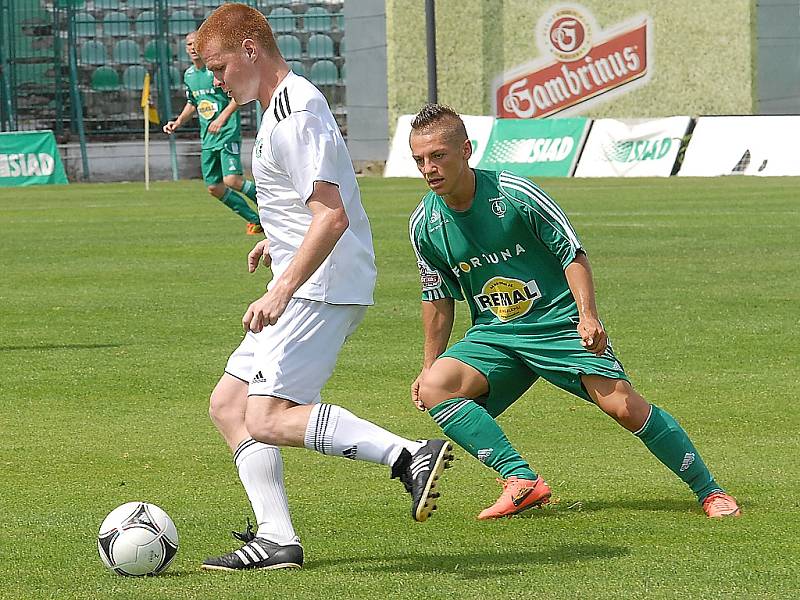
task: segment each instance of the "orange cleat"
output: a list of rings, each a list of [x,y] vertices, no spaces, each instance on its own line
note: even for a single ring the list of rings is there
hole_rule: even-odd
[[[721,491],[717,491],[712,493],[703,500],[702,505],[704,511],[709,518],[733,517],[737,517],[741,515],[741,511],[735,499],[731,496]]]
[[[256,235],[263,234],[264,231],[262,226],[257,223],[248,223],[246,231],[247,235]]]
[[[548,503],[551,495],[551,489],[541,476],[532,481],[511,476],[506,480],[496,479],[503,487],[503,491],[499,499],[491,506],[482,511],[477,517],[481,520],[493,519],[515,515],[525,510]]]

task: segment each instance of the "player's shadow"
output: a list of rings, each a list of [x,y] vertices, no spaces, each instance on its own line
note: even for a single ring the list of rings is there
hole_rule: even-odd
[[[99,343],[101,344],[41,344],[27,345],[5,346],[0,346],[0,352],[39,350],[60,350],[89,349],[118,348],[122,346],[121,344]]]
[[[646,499],[627,499],[623,500],[603,501],[576,501],[571,503],[563,500],[556,512],[562,514],[572,512],[598,512],[616,509],[623,510],[653,512],[673,512],[678,513],[697,512],[701,515],[702,511],[697,502],[689,499],[662,499],[658,500]]]
[[[629,555],[630,551],[628,547],[600,544],[569,544],[561,546],[536,550],[512,549],[505,552],[474,552],[454,553],[445,555],[413,554],[398,556],[384,556],[372,558],[360,556],[349,558],[310,560],[303,568],[307,570],[314,570],[345,565],[355,571],[365,573],[454,573],[465,579],[479,579],[518,574],[521,568],[528,568],[543,565],[556,565],[595,560],[602,561]]]

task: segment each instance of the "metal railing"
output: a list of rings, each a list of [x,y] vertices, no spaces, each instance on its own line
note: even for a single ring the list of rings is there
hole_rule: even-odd
[[[151,95],[163,122],[175,116],[185,101],[182,72],[191,64],[185,52],[183,37],[200,26],[204,18],[221,2],[211,0],[0,0],[0,131],[52,129],[59,141],[127,139],[141,135],[141,91],[145,73],[152,75]],[[267,15],[280,46],[293,69],[310,78],[325,93],[345,132],[343,0],[310,2],[270,0],[244,0]],[[242,130],[253,132],[258,121],[254,104],[242,109]],[[196,135],[196,127],[182,130],[181,136]]]

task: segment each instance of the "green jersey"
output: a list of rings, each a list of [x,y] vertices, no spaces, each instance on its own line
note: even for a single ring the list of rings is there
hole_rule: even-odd
[[[515,330],[521,333],[570,319],[577,323],[577,308],[563,271],[583,248],[564,212],[547,194],[529,180],[506,172],[498,173],[475,169],[476,189],[472,205],[466,211],[456,211],[448,207],[444,200],[433,192],[426,194],[410,218],[410,234],[420,270],[423,300],[431,301],[447,297],[466,301],[470,308],[473,326],[498,325],[513,322]]]
[[[241,140],[240,117],[238,110],[232,114],[217,134],[208,134],[208,126],[232,100],[222,89],[213,85],[213,73],[206,68],[197,69],[192,65],[184,72],[184,80],[187,101],[196,107],[199,116],[202,150],[221,149],[227,144],[232,143],[240,144]]]

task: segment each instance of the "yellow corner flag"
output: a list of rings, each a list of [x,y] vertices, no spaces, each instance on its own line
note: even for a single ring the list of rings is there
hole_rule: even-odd
[[[140,105],[144,112],[145,110],[145,117],[148,122],[153,123],[160,123],[160,119],[156,107],[152,105],[150,97],[150,76],[149,72],[145,74]]]

